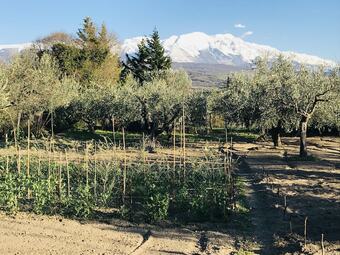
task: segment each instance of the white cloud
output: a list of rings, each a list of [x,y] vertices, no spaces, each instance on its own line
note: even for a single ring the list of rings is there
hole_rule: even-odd
[[[253,34],[253,31],[248,31],[244,33],[243,34],[241,37],[244,38]]]
[[[239,24],[235,24],[234,27],[237,28],[242,28],[242,29],[246,27],[245,25],[238,23]]]

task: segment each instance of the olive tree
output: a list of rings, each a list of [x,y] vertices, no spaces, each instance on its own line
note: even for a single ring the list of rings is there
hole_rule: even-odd
[[[245,120],[244,110],[247,104],[247,99],[249,98],[250,86],[251,85],[250,78],[246,73],[235,73],[228,77],[225,85],[220,89],[212,91],[211,95],[209,97],[209,110],[220,115],[223,117],[226,127],[231,124],[240,124],[244,122],[248,122],[247,125],[249,125],[249,121]]]
[[[5,66],[1,64],[0,65],[0,110],[2,110],[8,107],[9,107],[9,100],[8,83],[8,78],[6,72]]]
[[[335,68],[328,73],[324,68],[320,68],[316,71],[301,67],[297,74],[296,83],[293,83],[290,87],[291,91],[290,96],[290,101],[285,103],[291,106],[295,111],[299,119],[300,143],[300,156],[303,157],[307,156],[307,148],[306,143],[308,123],[318,109],[321,111],[329,111],[333,107],[340,107],[339,102],[340,91],[339,72],[339,68]]]
[[[187,118],[188,124],[189,126],[194,128],[196,134],[198,130],[206,130],[208,125],[208,100],[210,93],[209,91],[199,90],[194,90],[190,95],[187,104]]]
[[[287,104],[290,100],[291,88],[296,82],[296,73],[293,65],[289,60],[285,59],[280,55],[277,59],[270,63],[265,59],[259,59],[256,63],[256,69],[252,81],[253,85],[250,97],[250,107],[256,111],[256,114],[253,114],[253,118],[262,129],[268,129],[272,137],[274,146],[281,146],[281,135],[283,131],[290,130],[296,120],[293,109]]]
[[[165,131],[170,131],[175,120],[181,116],[182,110],[190,93],[191,81],[187,74],[182,71],[175,71],[171,70],[166,72],[162,78],[156,78],[138,87],[135,93],[135,97],[136,97],[140,106],[141,116],[144,131],[149,135],[153,142],[157,137],[159,135]]]
[[[9,97],[12,105],[7,112],[10,117],[15,138],[18,134],[22,118],[26,118],[29,122],[33,116],[37,118],[36,124],[38,126],[46,112],[52,113],[56,107],[67,104],[76,96],[77,90],[77,84],[72,77],[63,76],[60,72],[54,60],[48,55],[44,55],[40,58],[32,51],[28,50],[16,58],[8,67],[8,77]],[[36,129],[39,133],[41,127]],[[53,129],[53,122],[52,124],[52,131]],[[42,121],[44,123],[47,121]]]

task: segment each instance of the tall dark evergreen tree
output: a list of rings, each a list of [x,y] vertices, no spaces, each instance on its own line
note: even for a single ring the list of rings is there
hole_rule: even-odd
[[[165,54],[165,51],[161,43],[158,31],[155,29],[151,36],[145,40],[144,39],[139,43],[138,48],[138,52],[135,53],[135,55],[130,56],[127,54],[125,63],[123,63],[124,69],[122,73],[122,78],[126,77],[127,73],[132,73],[133,76],[142,84],[164,74],[164,71],[171,68],[171,58]]]
[[[78,30],[77,34],[81,43],[84,47],[91,48],[93,48],[97,46],[99,42],[97,35],[96,27],[89,16],[84,19],[83,27],[79,29]]]
[[[167,69],[171,68],[171,61],[170,57],[165,55],[165,51],[162,45],[161,44],[159,34],[157,30],[155,29],[152,34],[150,38],[147,38],[147,48],[149,56],[150,61],[149,62],[151,71],[157,73]]]
[[[142,40],[138,45],[138,50],[135,55],[131,55],[126,54],[126,63],[123,63],[124,68],[122,72],[122,78],[125,79],[125,78],[128,73],[132,73],[132,74],[136,80],[137,79],[140,83],[142,83],[147,80],[149,80],[148,74],[150,69],[149,64],[149,55],[148,51],[147,46],[144,39],[142,39]]]

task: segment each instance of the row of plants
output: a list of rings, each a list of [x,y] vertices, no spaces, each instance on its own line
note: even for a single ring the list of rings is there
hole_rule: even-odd
[[[95,217],[99,208],[108,208],[115,209],[121,217],[129,220],[143,222],[152,222],[169,219],[186,221],[224,220],[235,205],[240,189],[240,183],[236,176],[230,172],[230,164],[223,164],[219,157],[212,155],[200,161],[173,165],[171,161],[164,163],[146,163],[142,161],[126,162],[122,160],[101,160],[65,161],[63,156],[57,161],[46,160],[36,157],[27,158],[23,155],[19,160],[17,155],[2,157],[0,164],[0,208],[11,214],[21,211],[32,211],[39,214],[60,214],[65,216],[82,218]]]

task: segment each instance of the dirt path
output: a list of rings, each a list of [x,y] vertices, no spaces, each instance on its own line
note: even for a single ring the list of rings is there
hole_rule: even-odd
[[[164,228],[157,226],[140,226],[120,220],[113,220],[108,224],[93,222],[81,222],[54,216],[43,216],[24,213],[20,213],[13,217],[0,213],[0,255],[15,254],[23,254],[27,255],[46,254],[60,255],[95,254],[105,255],[114,254],[129,254],[133,255],[142,254],[180,254],[195,255],[206,254],[219,255],[230,254],[235,250],[233,246],[235,240],[229,235],[221,232],[196,230],[185,228]]]
[[[315,157],[303,162],[297,158],[298,148],[296,139],[289,138],[285,140],[285,146],[280,149],[274,149],[267,143],[248,145],[246,154],[242,145],[237,149],[246,156],[242,168],[244,177],[248,180],[248,199],[252,208],[252,219],[254,227],[254,235],[259,244],[259,248],[253,251],[259,254],[321,254],[321,234],[324,234],[326,254],[340,254],[340,171],[339,167],[340,157],[340,142],[336,139],[323,140],[314,138],[310,140],[309,152]],[[307,245],[304,247],[304,222],[307,216]]]

